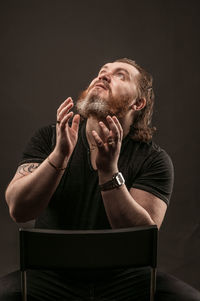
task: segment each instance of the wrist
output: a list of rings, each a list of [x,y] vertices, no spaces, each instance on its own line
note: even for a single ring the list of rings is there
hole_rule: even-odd
[[[69,159],[65,156],[61,154],[55,149],[54,150],[50,155],[49,154],[48,160],[59,169],[65,169],[67,166]]]
[[[101,191],[106,191],[115,189],[120,187],[125,184],[125,180],[121,172],[119,172],[115,173],[112,177],[113,178],[107,181],[102,184],[99,185]]]
[[[101,171],[98,170],[99,181],[99,185],[101,185],[105,183],[106,182],[111,180],[115,174],[119,172],[117,167],[115,168],[111,169],[113,170],[106,171],[106,172],[101,170]]]

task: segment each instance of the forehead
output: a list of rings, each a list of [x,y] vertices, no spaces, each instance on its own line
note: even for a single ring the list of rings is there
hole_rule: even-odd
[[[133,66],[127,63],[119,62],[114,62],[112,63],[108,63],[103,66],[102,66],[100,70],[105,69],[109,71],[113,71],[117,69],[125,69],[129,74],[131,78],[135,78],[135,76],[139,75],[139,71]]]

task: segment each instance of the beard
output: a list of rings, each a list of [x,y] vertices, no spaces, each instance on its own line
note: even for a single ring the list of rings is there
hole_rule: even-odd
[[[121,118],[124,117],[129,109],[130,99],[131,98],[126,95],[120,95],[122,96],[113,97],[112,93],[110,89],[108,89],[108,95],[106,96],[102,96],[98,89],[91,89],[94,87],[92,86],[82,92],[79,97],[76,106],[78,112],[82,117],[87,118],[91,116],[96,118],[99,120],[105,119],[107,115],[113,116],[114,114],[117,118]]]
[[[87,118],[91,116],[95,117],[98,119],[104,119],[106,116],[111,114],[111,112],[109,106],[109,105],[106,100],[97,93],[88,93],[88,91],[86,90],[82,92],[77,102],[76,107],[78,112],[82,117]]]

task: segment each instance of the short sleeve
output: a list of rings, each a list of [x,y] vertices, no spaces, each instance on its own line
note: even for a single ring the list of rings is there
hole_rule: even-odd
[[[43,127],[35,132],[34,134],[28,142],[22,154],[21,160],[20,160],[18,165],[21,165],[25,163],[42,163],[48,156],[52,151],[55,145],[55,125],[48,125],[50,126]]]
[[[145,163],[141,171],[138,176],[135,180],[132,185],[133,188],[137,188],[151,193],[164,201],[168,206],[172,192],[174,180],[174,170],[171,158],[169,156],[163,149],[149,158]]]

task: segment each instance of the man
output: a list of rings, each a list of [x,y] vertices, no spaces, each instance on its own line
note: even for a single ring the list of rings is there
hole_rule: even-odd
[[[97,76],[81,95],[77,103],[78,114],[74,116],[71,110],[74,104],[70,96],[57,110],[57,126],[49,126],[39,130],[29,142],[25,150],[17,171],[6,192],[6,200],[9,207],[11,217],[17,222],[25,222],[36,218],[36,227],[56,229],[91,229],[118,228],[156,224],[159,228],[162,223],[172,191],[173,179],[173,169],[171,161],[166,152],[152,142],[153,129],[151,125],[154,97],[152,85],[152,77],[133,61],[126,59],[121,59],[103,66]],[[78,275],[44,272],[31,274],[32,279],[29,291],[30,300],[88,300],[94,296],[98,300],[134,300],[139,296],[140,301],[145,300],[145,291],[146,271],[129,270],[101,275]],[[200,300],[200,296],[198,292],[186,285],[172,278],[158,274],[157,300]],[[10,283],[10,299],[1,297],[0,300],[18,300],[14,296],[18,289],[16,283],[18,275],[14,274],[3,280]],[[134,276],[139,273],[142,285],[135,284]],[[15,285],[11,285],[15,280]],[[163,287],[163,278],[165,283]]]

